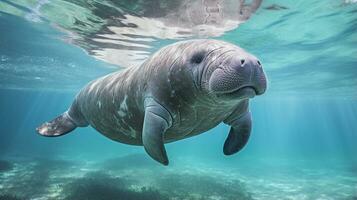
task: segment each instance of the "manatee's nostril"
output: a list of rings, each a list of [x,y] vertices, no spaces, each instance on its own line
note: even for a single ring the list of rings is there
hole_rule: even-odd
[[[257,62],[260,67],[261,65],[261,64],[259,60]]]
[[[245,59],[241,59],[240,62],[241,60],[241,64],[242,66],[245,62]]]

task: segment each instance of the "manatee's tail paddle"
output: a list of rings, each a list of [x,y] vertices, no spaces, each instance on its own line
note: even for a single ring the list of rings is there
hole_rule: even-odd
[[[52,120],[48,122],[46,122],[41,125],[36,129],[39,134],[43,136],[52,137],[61,136],[66,134],[74,130],[77,126],[68,114],[68,112],[64,112],[63,114]]]

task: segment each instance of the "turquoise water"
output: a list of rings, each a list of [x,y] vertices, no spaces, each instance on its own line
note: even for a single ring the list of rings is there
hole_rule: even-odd
[[[233,0],[221,5],[224,15],[216,19],[217,23],[202,22],[200,16],[190,16],[191,11],[200,9],[202,5],[188,1],[86,1],[20,0],[16,1],[0,0],[0,199],[175,199],[210,199],[214,200],[265,199],[332,199],[357,200],[357,2],[352,0],[304,1],[263,1],[256,9],[253,5],[255,1],[246,1],[243,6]],[[89,81],[114,71],[138,64],[162,46],[190,38],[212,38],[224,40],[238,45],[260,58],[269,79],[268,92],[251,100],[251,110],[253,117],[253,131],[247,146],[238,154],[228,157],[223,155],[222,149],[229,127],[222,124],[206,133],[166,145],[171,164],[165,168],[147,157],[143,148],[116,143],[104,137],[90,127],[77,129],[72,133],[60,138],[45,138],[35,134],[35,128],[43,122],[53,118],[67,109],[77,92]],[[191,5],[183,13],[183,4]],[[236,15],[237,9],[242,15]]]

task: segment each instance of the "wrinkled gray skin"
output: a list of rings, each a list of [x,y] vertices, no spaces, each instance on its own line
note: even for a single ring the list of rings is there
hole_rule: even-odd
[[[258,59],[237,46],[222,41],[212,40],[189,40],[191,41],[180,42],[164,47],[139,66],[116,72],[91,82],[79,92],[69,110],[55,119],[40,126],[37,130],[43,136],[59,136],[69,132],[76,128],[90,125],[107,137],[118,142],[134,145],[143,145],[150,157],[167,166],[168,162],[164,144],[196,135],[209,130],[223,122],[231,126],[230,132],[224,146],[224,154],[230,155],[240,151],[248,141],[251,129],[251,116],[248,106],[250,98],[264,93],[267,86],[266,78],[261,65]]]

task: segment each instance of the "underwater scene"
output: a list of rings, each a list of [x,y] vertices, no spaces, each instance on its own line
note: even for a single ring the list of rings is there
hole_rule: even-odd
[[[274,200],[278,199],[297,200],[357,200],[357,0],[349,0],[145,0],[0,0],[0,200]]]

